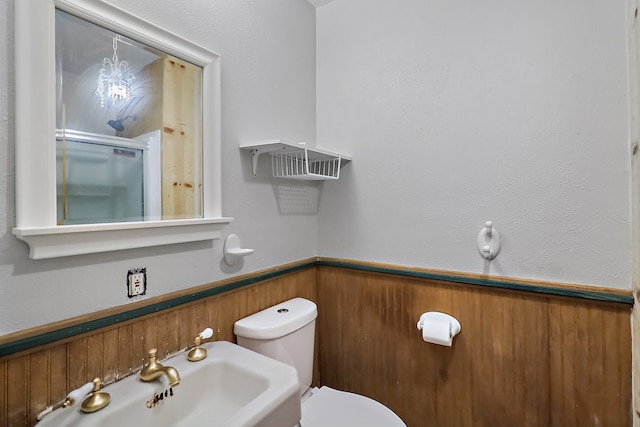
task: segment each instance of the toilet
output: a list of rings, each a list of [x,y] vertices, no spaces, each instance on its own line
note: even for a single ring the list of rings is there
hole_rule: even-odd
[[[361,395],[337,390],[324,386],[317,388],[310,388],[312,379],[315,337],[315,320],[317,316],[317,308],[314,302],[301,298],[294,298],[239,320],[234,324],[234,331],[239,345],[293,366],[297,369],[301,387],[302,415],[299,427],[406,427],[405,423],[391,410],[377,401]]]

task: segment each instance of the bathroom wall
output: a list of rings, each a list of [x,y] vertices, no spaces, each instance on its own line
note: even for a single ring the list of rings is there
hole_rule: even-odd
[[[253,285],[230,291],[216,294],[169,309],[153,312],[145,316],[114,323],[70,338],[30,348],[21,352],[0,358],[0,427],[34,426],[38,414],[48,406],[60,402],[70,391],[99,376],[106,385],[139,370],[149,350],[156,347],[162,360],[167,355],[182,351],[191,344],[195,335],[209,325],[215,330],[213,339],[235,341],[233,325],[238,319],[285,300],[298,296],[317,301],[316,267],[312,264],[308,269],[298,264],[294,271],[284,274],[276,274],[271,270],[261,273],[273,277],[262,280],[254,274],[239,276],[246,280],[255,280]],[[190,293],[182,291],[172,294],[173,298],[183,298]],[[86,316],[85,321],[100,318],[100,313]],[[191,291],[198,292],[211,288],[212,283]],[[316,381],[320,377],[317,362],[313,373]]]
[[[128,268],[147,267],[149,298],[316,255],[317,223],[315,214],[289,215],[280,213],[271,180],[266,177],[265,170],[255,179],[251,174],[249,153],[238,150],[238,143],[277,138],[313,142],[315,138],[315,10],[308,2],[299,0],[195,1],[177,3],[169,0],[113,0],[109,2],[220,54],[222,63],[222,184],[223,214],[236,220],[223,230],[223,234],[237,233],[246,247],[255,248],[255,253],[238,268],[227,267],[222,260],[222,241],[178,245],[38,261],[28,259],[28,248],[11,234],[11,228],[15,225],[14,186],[14,108],[15,98],[13,64],[14,51],[13,18],[15,0],[0,1],[0,157],[0,336],[106,308],[129,304],[125,289],[125,276]]]
[[[631,289],[630,177],[626,1],[566,0],[475,2],[336,0],[317,9],[317,143],[324,148],[340,150],[354,157],[352,164],[344,168],[339,181],[326,186],[319,216],[319,255],[448,270]],[[486,220],[492,220],[502,236],[502,253],[488,266],[475,248],[478,233]]]
[[[27,258],[27,248],[10,233],[14,224],[13,25],[13,0],[0,7],[0,106],[0,335],[129,302],[123,289],[125,272],[131,267],[147,266],[150,297],[318,254],[391,263],[628,289],[630,285],[630,256],[627,76],[624,2],[498,3],[487,5],[409,1],[399,5],[377,0],[333,1],[315,10],[307,2],[296,0],[192,3],[178,9],[171,1],[111,0],[115,4],[222,54],[223,69],[223,214],[237,219],[223,233],[238,233],[246,245],[257,250],[238,271],[221,264],[221,242],[188,244],[35,262]],[[283,212],[276,199],[277,187],[262,172],[257,179],[250,176],[248,156],[238,150],[237,143],[273,138],[314,141],[316,133],[316,92],[318,146],[349,153],[355,160],[343,169],[341,180],[303,189],[321,192],[319,223],[315,214],[293,215]],[[504,240],[500,257],[487,267],[476,253],[475,238],[485,219],[494,221]]]
[[[303,0],[185,1],[178,7],[170,0],[106,0],[217,52],[222,55],[223,149],[223,215],[236,217],[223,233],[238,233],[246,246],[257,250],[239,269],[228,268],[221,260],[222,240],[49,260],[29,261],[26,246],[10,233],[15,223],[14,142],[13,8],[16,0],[0,3],[0,162],[0,337],[49,323],[102,310],[130,306],[123,284],[128,268],[148,267],[148,299],[317,255],[466,272],[589,285],[628,290],[631,282],[630,199],[625,1],[567,1],[473,3],[423,1],[335,0],[316,10]],[[321,194],[320,213],[292,214],[277,203],[278,189],[262,167],[258,178],[251,177],[249,157],[236,148],[239,143],[273,138],[316,141],[319,147],[348,153],[354,160],[342,170],[340,181],[292,188],[310,194]],[[479,257],[474,241],[485,220],[493,220],[503,239],[502,254],[488,266]],[[17,371],[6,362],[0,374],[16,375],[26,403],[42,397],[29,395],[29,360]],[[624,309],[614,314],[598,306],[593,317],[623,329],[629,315]],[[395,282],[365,314],[372,317],[403,305],[378,304],[396,293]],[[326,342],[325,362],[343,370],[337,343]],[[627,383],[614,383],[617,409],[628,403]],[[423,379],[401,393],[451,387],[445,382],[426,384]],[[376,395],[404,416],[416,417],[398,404],[398,395]],[[343,383],[378,393],[383,383]],[[486,289],[471,292],[470,302],[496,296]],[[347,290],[334,276],[326,276],[331,291]],[[618,358],[623,374],[628,355],[622,342]],[[367,277],[359,289],[365,294],[376,282]],[[63,388],[48,391],[50,402],[64,394]],[[529,312],[515,312],[517,321],[529,323]],[[22,412],[26,405],[12,415],[28,419],[35,411]],[[531,319],[543,318],[536,299]],[[35,355],[35,369],[49,355]],[[259,308],[238,301],[239,310]],[[569,333],[584,334],[578,322]],[[339,386],[338,378],[327,376],[330,385]],[[455,364],[471,354],[458,352]],[[393,333],[410,334],[406,329],[388,329]],[[576,316],[593,313],[583,306]],[[585,366],[602,374],[596,363]]]
[[[233,324],[237,319],[298,295],[318,302],[314,382],[376,398],[399,414],[409,427],[428,427],[561,426],[630,426],[631,376],[630,291],[517,280],[486,282],[482,276],[443,273],[431,270],[336,259],[304,260],[147,300],[155,306],[140,317],[141,304],[133,304],[136,314],[121,307],[87,315],[66,327],[77,334],[46,342],[51,335],[62,336],[53,324],[41,329],[42,335],[13,345],[0,345],[0,426],[34,425],[37,414],[47,406],[59,402],[70,391],[99,375],[108,384],[139,369],[148,350],[157,346],[162,357],[188,347],[195,333],[210,325],[215,329],[215,339],[234,341]],[[424,343],[415,324],[425,309],[453,313],[463,326],[451,348]],[[228,290],[239,283],[245,286]]]
[[[450,280],[415,277],[416,269],[407,270],[400,275],[377,271],[370,265],[350,262],[347,268],[321,265],[318,269],[319,330],[321,343],[320,358],[320,379],[325,385],[366,395],[383,402],[395,411],[409,427],[580,426],[627,427],[631,425],[631,360],[630,305],[454,283]],[[440,311],[454,315],[461,322],[461,331],[451,347],[425,343],[415,325],[424,311]]]

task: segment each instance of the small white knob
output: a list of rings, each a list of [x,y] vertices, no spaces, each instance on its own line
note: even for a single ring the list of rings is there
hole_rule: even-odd
[[[489,245],[485,245],[483,248],[484,257],[489,260],[492,259],[491,256],[491,248]]]

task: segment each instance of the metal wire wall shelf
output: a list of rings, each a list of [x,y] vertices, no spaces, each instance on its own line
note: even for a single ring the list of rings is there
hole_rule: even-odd
[[[342,165],[352,159],[348,156],[308,147],[306,143],[293,144],[280,140],[271,140],[266,142],[248,145],[240,145],[240,149],[251,150],[253,175],[256,176],[258,161],[261,154],[269,154],[271,158],[273,177],[303,180],[331,180],[338,179]]]

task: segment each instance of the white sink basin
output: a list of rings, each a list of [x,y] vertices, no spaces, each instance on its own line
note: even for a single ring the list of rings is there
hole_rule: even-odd
[[[142,382],[136,374],[102,389],[111,396],[111,403],[100,411],[90,414],[80,412],[80,404],[57,410],[45,417],[37,426],[119,427],[129,426],[144,427],[181,427],[204,426],[227,427],[293,427],[300,421],[301,413],[300,388],[295,368],[226,341],[203,344],[208,352],[207,358],[198,362],[188,362],[185,352],[159,362],[177,369],[181,378],[180,384],[170,389],[164,377],[151,382]],[[154,398],[161,395],[163,399],[153,405]]]

